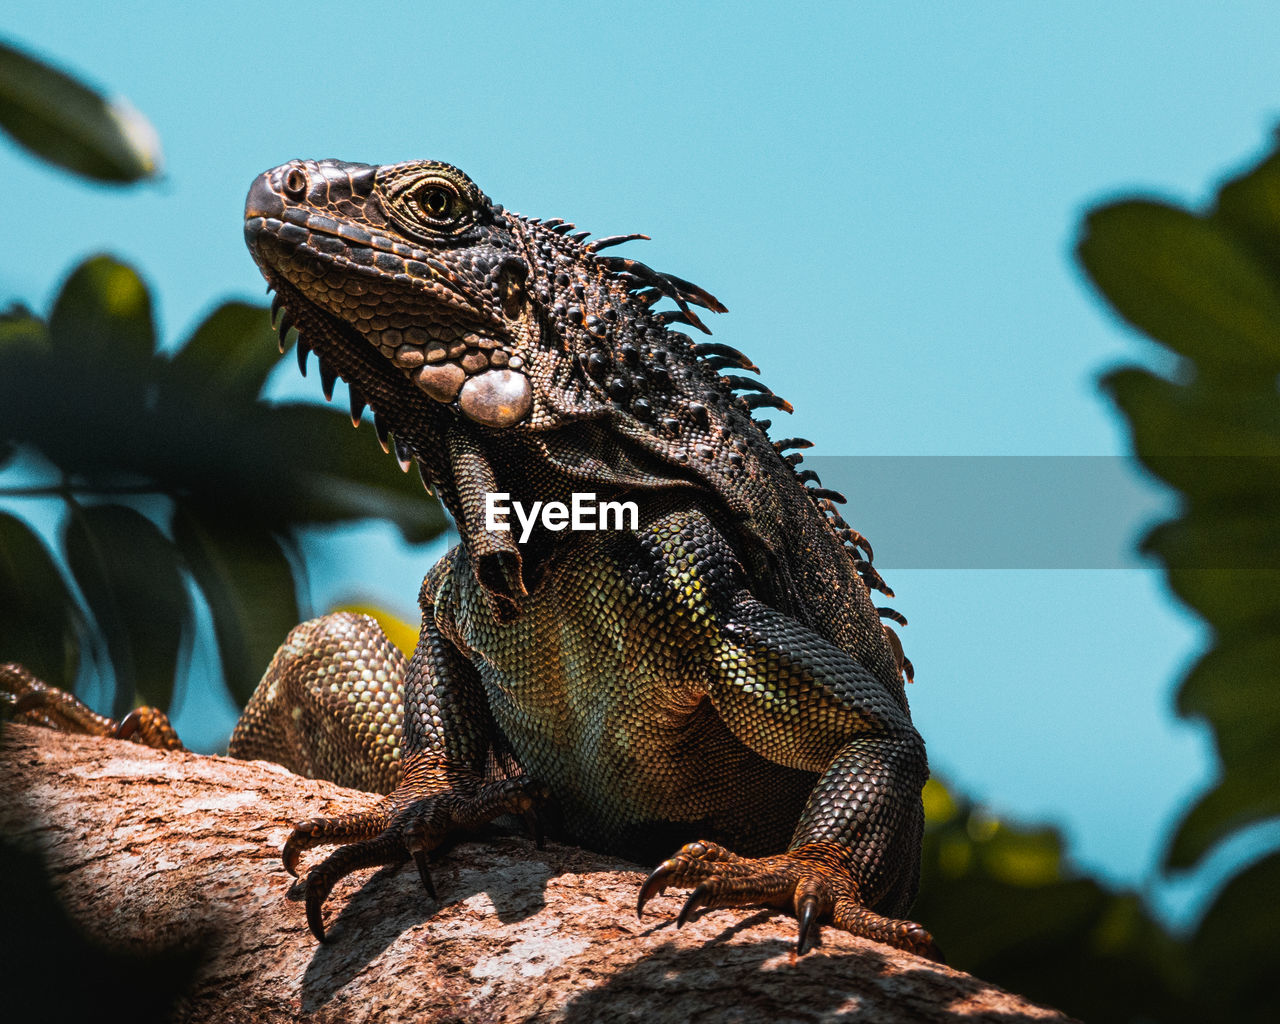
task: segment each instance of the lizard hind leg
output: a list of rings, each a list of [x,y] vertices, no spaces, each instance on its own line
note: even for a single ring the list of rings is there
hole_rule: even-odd
[[[235,758],[270,760],[306,777],[326,779],[351,788],[386,794],[392,791],[399,778],[403,714],[403,686],[408,661],[372,617],[340,611],[305,622],[291,630],[244,709],[231,737],[228,753]]]

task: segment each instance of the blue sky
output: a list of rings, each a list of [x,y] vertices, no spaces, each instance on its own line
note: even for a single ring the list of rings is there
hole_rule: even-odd
[[[84,255],[106,249],[136,264],[154,288],[166,342],[175,344],[215,301],[263,294],[239,229],[245,190],[255,173],[298,155],[381,162],[430,156],[459,164],[495,199],[529,215],[562,216],[598,233],[647,232],[632,254],[709,288],[733,311],[712,324],[718,338],[751,354],[769,385],[797,407],[782,433],[811,437],[823,456],[1119,456],[1127,451],[1123,430],[1095,387],[1100,371],[1123,361],[1159,362],[1154,348],[1113,320],[1086,287],[1070,255],[1085,207],[1134,190],[1195,203],[1261,152],[1280,116],[1280,18],[1271,4],[1118,3],[1026,4],[443,5],[312,3],[301,9],[258,4],[187,5],[50,1],[7,8],[0,33],[131,100],[157,127],[168,159],[162,183],[129,189],[84,186],[0,145],[6,247],[0,259],[0,304],[16,299],[44,309],[61,276]],[[1172,603],[1154,570],[1088,560],[1077,569],[991,568],[892,568],[893,551],[877,544],[910,625],[903,636],[919,680],[909,693],[935,769],[1004,815],[1061,824],[1077,862],[1177,908],[1204,885],[1168,886],[1153,874],[1168,827],[1214,770],[1205,733],[1171,716],[1171,689],[1202,639],[1194,620]],[[315,538],[314,608],[360,593],[411,616],[418,581],[437,552],[402,548],[380,528]],[[1131,475],[1147,503],[1095,510],[1132,539],[1161,507],[1160,494]],[[214,744],[229,711],[190,698],[179,723],[197,743]],[[931,489],[915,475],[900,495],[878,496],[880,507],[929,508]],[[272,393],[318,398],[316,381],[285,371]],[[857,480],[843,481],[858,508]]]

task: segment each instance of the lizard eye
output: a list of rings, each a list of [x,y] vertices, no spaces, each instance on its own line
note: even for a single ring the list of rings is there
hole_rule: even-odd
[[[418,189],[414,197],[420,211],[430,221],[446,221],[452,219],[456,213],[460,202],[455,192],[445,184],[437,181],[432,181]]]
[[[463,175],[446,165],[422,162],[417,164],[394,165],[384,173],[379,185],[389,218],[399,231],[415,241],[431,245],[442,244],[463,234],[474,225],[483,205],[484,196]]]

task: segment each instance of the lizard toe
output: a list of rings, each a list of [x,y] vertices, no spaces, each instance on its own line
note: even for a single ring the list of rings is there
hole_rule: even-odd
[[[850,899],[836,900],[832,913],[832,923],[839,928],[864,937],[873,939],[939,963],[946,963],[945,957],[930,933],[923,927],[913,921],[882,916]]]
[[[304,885],[306,915],[309,928],[319,942],[327,941],[323,917],[324,904],[336,884],[343,878],[359,869],[401,863],[408,859],[409,855],[398,835],[388,830],[372,839],[340,847],[309,872]]]

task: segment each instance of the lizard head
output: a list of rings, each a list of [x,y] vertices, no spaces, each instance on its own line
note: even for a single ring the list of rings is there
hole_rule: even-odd
[[[323,372],[337,372],[357,388],[370,386],[367,357],[376,356],[425,397],[487,427],[506,428],[530,419],[534,411],[534,390],[529,377],[537,332],[525,289],[530,269],[499,209],[464,174],[449,165],[425,161],[379,167],[330,161],[293,161],[258,176],[246,202],[245,236],[253,256],[308,346],[319,352]],[[343,356],[334,346],[338,338],[357,351]]]
[[[670,436],[677,420],[716,376],[697,378],[698,362],[689,338],[665,329],[675,320],[705,329],[690,305],[724,311],[715,297],[684,280],[656,272],[633,260],[598,255],[603,248],[643,235],[616,236],[585,243],[572,224],[519,217],[493,202],[462,172],[444,162],[418,161],[379,166],[327,160],[297,160],[265,172],[252,183],[245,207],[245,233],[249,249],[284,311],[280,335],[297,326],[302,367],[310,350],[319,356],[322,378],[343,377],[377,413],[400,416],[416,397],[482,427],[545,432],[579,420],[625,416]],[[651,306],[665,296],[679,309],[653,313]],[[751,367],[737,353],[733,365]]]

